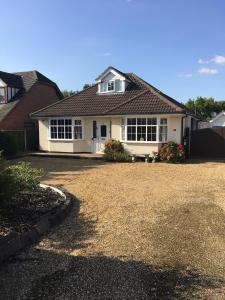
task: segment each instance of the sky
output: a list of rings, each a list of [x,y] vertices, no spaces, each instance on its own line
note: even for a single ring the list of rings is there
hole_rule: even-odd
[[[178,101],[185,102],[190,98],[194,98],[198,96],[213,97],[218,100],[225,100],[225,0],[219,0],[79,0],[19,0],[0,0],[1,9],[0,18],[0,70],[8,72],[35,70],[39,71],[57,83],[60,89],[78,90],[82,88],[85,83],[93,83],[96,77],[110,65],[124,72],[133,72]]]

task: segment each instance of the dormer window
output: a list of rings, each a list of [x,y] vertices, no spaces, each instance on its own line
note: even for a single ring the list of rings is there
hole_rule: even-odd
[[[96,80],[98,84],[98,93],[118,93],[125,92],[126,90],[126,88],[130,81],[129,80],[124,74],[112,67],[108,67],[97,79],[96,77]]]
[[[111,80],[100,83],[100,93],[115,92],[122,92],[122,81],[117,79],[115,80]]]

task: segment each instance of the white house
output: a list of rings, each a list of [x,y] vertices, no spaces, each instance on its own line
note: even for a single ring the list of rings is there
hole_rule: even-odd
[[[112,67],[108,67],[101,75],[97,77],[95,85],[32,114],[32,117],[39,120],[39,130],[40,150],[58,152],[83,152],[100,153],[103,151],[105,142],[110,138],[116,139],[123,142],[126,150],[133,154],[150,154],[154,151],[158,151],[159,147],[164,143],[168,141],[174,141],[178,143],[182,143],[184,135],[188,138],[191,131],[191,127],[196,127],[196,116],[185,108],[185,106],[160,91],[133,73],[124,73]]]
[[[210,123],[210,127],[225,127],[225,111],[221,111],[221,112],[214,117],[214,118],[209,121]]]

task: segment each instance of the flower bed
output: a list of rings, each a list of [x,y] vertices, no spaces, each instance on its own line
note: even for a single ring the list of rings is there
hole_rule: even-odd
[[[5,236],[12,232],[22,232],[27,231],[40,220],[41,217],[48,213],[54,213],[59,207],[65,203],[65,198],[61,195],[53,190],[49,188],[43,188],[39,187],[32,191],[24,190],[18,193],[15,198],[13,198],[9,205],[0,207],[0,236]]]
[[[184,147],[182,144],[178,144],[174,142],[167,142],[169,143],[165,144],[160,148],[159,153],[159,157],[161,161],[163,161],[171,163],[179,163],[184,161],[185,159],[185,152]]]
[[[123,145],[120,141],[112,139],[111,139],[106,142],[104,152],[104,158],[108,161],[125,162],[129,162],[131,161],[131,157],[130,156],[125,150]]]

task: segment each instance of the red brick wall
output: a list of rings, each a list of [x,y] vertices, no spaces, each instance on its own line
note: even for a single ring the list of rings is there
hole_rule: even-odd
[[[20,100],[20,101],[5,118],[0,124],[0,129],[9,130],[19,130],[24,128],[24,122],[37,122],[36,120],[32,120],[29,118],[29,114],[60,100],[59,96],[58,96],[55,88],[54,87],[38,83],[36,83]]]

